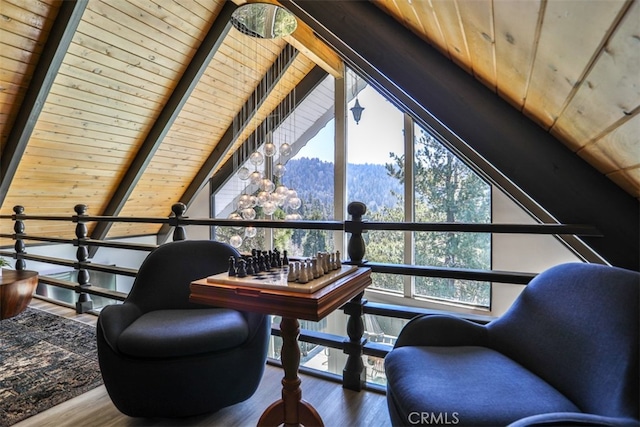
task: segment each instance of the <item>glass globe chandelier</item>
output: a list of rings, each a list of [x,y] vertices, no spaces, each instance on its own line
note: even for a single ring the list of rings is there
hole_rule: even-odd
[[[287,141],[295,141],[295,88],[286,95],[280,105],[270,113],[248,138],[243,134],[255,119],[260,120],[258,111],[260,107],[257,100],[264,96],[264,88],[257,84],[252,96],[247,99],[256,101],[254,106],[246,102],[241,112],[236,115],[233,126],[235,145],[240,144],[240,148],[234,151],[234,168],[240,187],[234,203],[234,211],[229,215],[230,219],[250,221],[260,217],[271,218],[279,209],[283,211],[285,219],[300,219],[300,215],[295,212],[303,205],[296,192],[282,183],[286,173],[286,164],[293,152],[292,145]],[[258,50],[260,45],[256,40],[281,37],[292,33],[297,25],[295,16],[280,6],[264,3],[248,3],[238,8],[232,15],[231,22],[236,29],[242,33],[239,37],[247,37],[247,43],[243,43],[243,55],[248,58],[260,58]],[[254,226],[234,227],[237,232],[229,241],[235,247],[241,246],[245,238],[254,238],[257,232]],[[278,59],[267,73],[266,81],[274,81],[269,71],[283,77],[288,65]],[[249,77],[250,67],[244,67],[245,77],[236,80],[239,86],[253,80]],[[240,99],[246,99],[246,88],[240,86],[236,88]],[[285,122],[289,123],[291,129],[286,129]],[[255,52],[249,51],[254,46]]]

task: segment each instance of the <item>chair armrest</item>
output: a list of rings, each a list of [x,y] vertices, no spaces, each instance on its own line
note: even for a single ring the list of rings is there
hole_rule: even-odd
[[[467,320],[448,315],[424,315],[412,319],[402,330],[396,342],[395,347],[408,346],[459,346],[463,345],[472,346],[482,346],[486,344],[487,340],[487,331],[484,326]]]
[[[565,412],[563,413],[550,413],[531,416],[518,420],[507,427],[523,427],[546,426],[605,426],[628,427],[636,427],[640,426],[640,421],[629,418],[611,417],[590,414]]]
[[[121,333],[138,318],[142,315],[141,311],[135,304],[129,303],[125,303],[120,305],[110,305],[103,308],[100,313],[98,320],[98,327],[102,330],[105,340],[114,352],[118,352],[117,341]]]

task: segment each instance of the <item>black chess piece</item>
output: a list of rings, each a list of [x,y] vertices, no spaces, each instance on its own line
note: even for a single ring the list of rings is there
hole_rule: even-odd
[[[257,273],[254,270],[254,266],[253,259],[252,257],[248,257],[246,261],[246,271],[247,275],[253,275]]]
[[[283,264],[280,252],[278,249],[274,249],[274,257],[276,262],[276,266],[277,268],[281,268]]]
[[[283,251],[283,255],[282,264],[285,265],[289,265],[289,261],[287,249]]]
[[[256,256],[257,257],[252,257],[251,260],[253,264],[253,270],[255,275],[259,274],[260,271],[259,266],[258,257]]]
[[[242,278],[247,276],[246,263],[247,262],[243,259],[240,259],[238,263],[237,273],[237,277],[238,277]]]
[[[267,271],[268,270],[265,262],[265,258],[264,254],[259,254],[258,258],[259,270],[261,272]]]
[[[236,261],[234,256],[230,256],[229,260],[229,264],[228,275],[231,277],[236,276]]]

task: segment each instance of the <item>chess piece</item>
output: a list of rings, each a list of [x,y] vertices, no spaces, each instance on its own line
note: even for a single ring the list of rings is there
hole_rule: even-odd
[[[287,280],[289,282],[295,282],[296,280],[296,271],[297,263],[294,263],[290,264],[286,264],[289,265],[289,270]]]
[[[276,248],[274,248],[274,253],[275,267],[280,268],[281,268],[283,264],[282,261],[280,251]]]
[[[238,263],[237,276],[240,278],[246,277],[247,275],[246,266],[246,262],[244,259],[240,259]]]
[[[317,256],[316,257],[318,260],[318,267],[321,271],[321,275],[324,275],[326,272],[324,266],[323,256],[322,252],[317,252]]]
[[[321,275],[321,268],[318,262],[318,258],[312,258],[311,263],[311,269],[314,280],[315,279],[319,278]]]
[[[341,269],[342,265],[341,262],[340,251],[336,251],[335,262],[336,260],[336,269]]]
[[[303,262],[301,265],[299,274],[298,278],[298,282],[301,283],[308,283],[310,279],[309,278],[309,270],[306,262]]]
[[[254,266],[253,259],[252,257],[248,257],[246,261],[246,271],[247,275],[253,275],[257,273],[257,272],[254,271]]]
[[[264,254],[260,253],[259,252],[258,259],[258,264],[259,268],[258,270],[259,272],[263,272],[268,270],[265,262],[265,258]]]
[[[335,253],[331,253],[330,256],[330,268],[332,271],[337,269],[336,264],[336,262]]]
[[[285,265],[289,265],[289,260],[287,250],[284,250],[283,253],[283,257],[282,264]]]
[[[232,277],[236,276],[236,261],[234,256],[230,256],[229,261],[228,277]]]

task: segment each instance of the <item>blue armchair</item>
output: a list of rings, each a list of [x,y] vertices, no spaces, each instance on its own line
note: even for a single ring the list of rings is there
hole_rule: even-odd
[[[596,425],[639,426],[639,273],[618,268],[593,264],[569,263],[550,268],[532,280],[506,314],[486,325],[482,325],[453,317],[437,315],[417,317],[406,325],[385,361],[388,406],[392,425],[443,424],[462,426],[537,426]]]
[[[228,267],[229,256],[239,256],[235,249],[223,243],[211,241],[179,241],[163,245],[151,252],[140,267],[131,291],[124,303],[105,307],[100,314],[97,325],[97,339],[99,364],[106,389],[115,406],[124,414],[136,417],[186,417],[214,411],[247,399],[255,392],[264,372],[270,329],[269,316],[189,303],[189,286],[192,281],[225,271]]]

